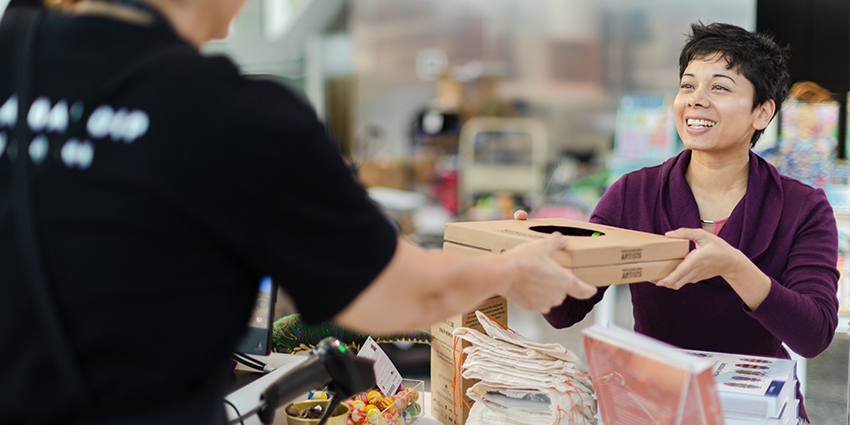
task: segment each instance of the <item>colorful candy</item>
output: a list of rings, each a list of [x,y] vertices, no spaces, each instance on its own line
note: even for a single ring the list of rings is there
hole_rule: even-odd
[[[370,405],[366,405],[365,412],[366,410],[367,416],[370,411],[374,410],[380,413],[381,409],[375,405],[369,404]]]
[[[371,424],[377,424],[380,419],[380,411],[376,409],[372,409],[367,411],[367,421]]]
[[[411,387],[405,387],[401,385],[394,396],[387,396],[377,389],[355,395],[346,403],[351,407],[347,425],[410,425],[422,415],[422,406],[416,403],[419,399],[419,392]]]
[[[390,397],[385,397],[380,400],[378,405],[379,405],[382,410],[385,410],[389,408],[395,408],[395,406],[394,399]]]
[[[356,424],[362,423],[366,416],[366,405],[362,401],[356,400],[351,402],[350,407],[350,419]]]
[[[408,388],[405,388],[405,391],[409,393],[411,397],[411,402],[415,402],[418,401],[419,397],[418,391],[415,389],[410,387],[406,387]]]
[[[329,397],[326,391],[310,391],[308,394],[308,399],[311,400],[327,400],[330,398]]]
[[[413,401],[413,397],[411,393],[407,390],[402,390],[395,395],[396,402],[396,408],[402,409]]]
[[[381,392],[373,390],[368,392],[367,397],[368,403],[374,405],[378,405],[382,398]]]
[[[352,411],[361,411],[365,414],[367,405],[362,401],[358,400],[353,400],[355,401],[351,401],[351,407]]]
[[[415,416],[419,415],[422,411],[422,410],[421,406],[417,403],[413,403],[404,410],[410,412]]]
[[[399,416],[397,411],[391,410],[386,410],[388,411],[383,412],[381,416],[381,417],[386,423],[391,424],[395,423],[397,418]]]
[[[413,403],[408,406],[405,409],[402,413],[402,416],[406,424],[412,423],[422,412],[421,406],[417,403]]]

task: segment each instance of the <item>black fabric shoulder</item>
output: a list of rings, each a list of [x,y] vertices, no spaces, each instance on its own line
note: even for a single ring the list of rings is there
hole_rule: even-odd
[[[68,127],[47,133],[50,151],[39,175],[39,216],[44,226],[45,246],[77,349],[100,360],[88,362],[86,376],[97,396],[98,411],[116,415],[164,404],[180,404],[201,385],[220,391],[217,373],[244,329],[261,274],[273,276],[291,296],[306,321],[323,321],[336,315],[375,279],[392,258],[397,242],[395,230],[355,180],[313,110],[296,93],[278,84],[245,78],[230,60],[187,50],[140,68],[126,85],[97,101],[87,98],[145,55],[183,43],[171,34],[92,17],[48,20],[40,41],[35,92],[59,112],[69,109]],[[0,322],[0,335],[27,335],[29,343],[4,339],[0,343],[21,344],[24,357],[0,362],[0,388],[0,423],[59,422],[71,401],[51,379],[28,379],[43,371],[45,345],[28,321],[32,310],[13,285],[0,285],[0,309],[11,318]],[[8,63],[11,40],[7,24],[0,27],[0,82],[9,81]],[[63,157],[65,146],[90,148],[86,168]],[[122,121],[131,114],[141,119],[143,131],[127,140]],[[0,281],[20,280],[19,261],[11,261],[11,271],[0,266]],[[0,237],[0,258],[16,258],[7,237]],[[8,154],[0,157],[0,191],[6,187]],[[103,112],[98,133],[87,127],[95,111]],[[0,84],[0,106],[11,99],[10,86]],[[190,365],[180,359],[197,352],[206,353]],[[209,398],[209,413],[220,407],[220,398]],[[12,225],[0,221],[0,235],[8,235]],[[145,322],[127,334],[126,323]],[[50,420],[11,420],[36,415]],[[128,372],[114,374],[116,363]],[[73,107],[83,111],[71,118]]]
[[[176,60],[177,73],[151,76],[156,86],[185,93],[169,102],[170,111],[161,117],[167,127],[178,128],[187,135],[179,145],[161,148],[179,152],[177,162],[165,161],[159,164],[175,180],[188,173],[195,175],[196,179],[183,179],[174,187],[173,197],[189,207],[226,246],[235,247],[246,265],[258,273],[267,273],[275,277],[292,296],[302,316],[309,321],[326,320],[339,312],[382,271],[393,255],[396,242],[395,230],[355,180],[313,110],[291,90],[273,82],[252,80],[239,75],[232,63],[222,58],[186,58]],[[334,296],[316,297],[331,292]]]

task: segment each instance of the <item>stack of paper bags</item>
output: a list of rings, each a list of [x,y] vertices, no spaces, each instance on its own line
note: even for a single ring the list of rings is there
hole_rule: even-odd
[[[457,328],[452,334],[472,344],[463,351],[466,357],[462,367],[463,378],[481,380],[467,390],[467,395],[475,401],[465,424],[512,425],[543,424],[562,425],[595,423],[596,404],[588,371],[577,356],[559,344],[542,344],[533,342],[501,325],[480,312],[475,313],[487,334],[468,328]]]

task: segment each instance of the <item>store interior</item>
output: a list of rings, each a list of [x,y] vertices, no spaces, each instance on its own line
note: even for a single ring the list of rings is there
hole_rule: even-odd
[[[813,424],[843,423],[848,414],[848,324],[850,320],[850,168],[847,139],[850,96],[850,4],[845,0],[792,1],[718,0],[709,2],[680,0],[249,0],[225,40],[211,42],[201,48],[206,54],[228,54],[245,73],[255,78],[273,79],[298,91],[315,109],[359,179],[404,235],[426,248],[440,249],[445,224],[457,221],[507,219],[517,208],[529,211],[532,217],[564,217],[585,221],[608,184],[629,171],[661,162],[683,149],[672,122],[671,101],[678,88],[678,55],[691,22],[725,22],[773,34],[778,43],[790,45],[792,82],[813,82],[826,97],[819,99],[817,118],[831,136],[804,161],[791,161],[794,126],[782,126],[782,110],[754,150],[789,175],[826,191],[838,221],[841,279],[839,283],[840,325],[832,345],[820,356],[802,363],[807,407]],[[509,326],[534,341],[558,342],[582,355],[581,330],[592,324],[610,322],[631,330],[632,316],[628,290],[618,290],[582,322],[568,329],[555,330],[539,315],[509,306]],[[428,347],[387,347],[402,372],[428,380]],[[278,304],[278,317],[289,313],[284,296]]]

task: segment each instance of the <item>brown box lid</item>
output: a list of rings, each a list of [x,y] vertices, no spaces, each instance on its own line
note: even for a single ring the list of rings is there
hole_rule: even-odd
[[[659,235],[574,220],[559,218],[542,219],[481,221],[449,223],[445,227],[444,240],[452,243],[499,253],[524,243],[543,238],[556,231],[560,232],[569,238],[569,246],[554,253],[553,258],[557,263],[570,268],[681,259],[685,257],[689,250],[689,240],[672,239]]]

